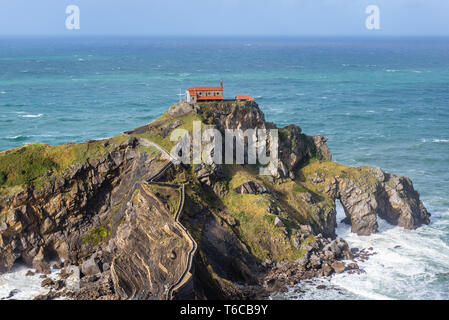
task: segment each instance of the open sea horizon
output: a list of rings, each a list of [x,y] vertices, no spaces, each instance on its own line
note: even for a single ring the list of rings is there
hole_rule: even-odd
[[[201,85],[217,85],[224,80],[224,98],[232,98],[237,94],[248,94],[255,98],[266,118],[281,127],[294,123],[308,135],[320,134],[326,136],[335,161],[351,166],[370,165],[410,177],[432,217],[430,225],[414,230],[406,230],[381,222],[379,234],[361,237],[350,233],[349,226],[338,223],[337,234],[347,240],[351,247],[371,248],[378,253],[358,265],[367,272],[359,275],[346,273],[301,284],[288,292],[274,295],[273,299],[449,299],[449,38],[251,38],[209,38],[79,37],[27,38],[1,37],[0,42],[0,151],[35,142],[58,144],[110,137],[150,122],[179,100],[185,88]],[[27,279],[17,275],[25,272],[21,269],[15,273],[0,276],[0,299]],[[21,298],[28,298],[37,293],[40,286],[23,286]],[[320,284],[326,284],[327,290],[316,289]],[[344,214],[339,206],[339,218]]]

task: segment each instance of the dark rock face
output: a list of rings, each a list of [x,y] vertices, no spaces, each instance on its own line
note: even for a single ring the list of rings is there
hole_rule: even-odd
[[[100,267],[97,260],[93,257],[91,257],[91,258],[83,262],[81,269],[82,273],[86,276],[96,275],[97,274],[101,273]]]
[[[198,179],[202,184],[206,184],[207,186],[211,186],[218,181],[221,181],[225,176],[221,166],[214,163],[213,163],[209,165],[204,164],[200,165],[195,165],[195,173]]]
[[[168,111],[169,115],[173,117],[180,117],[185,115],[191,113],[197,112],[197,108],[193,105],[185,102],[184,101],[180,101],[171,107]]]
[[[275,178],[281,178],[286,177],[295,178],[294,171],[301,163],[314,156],[317,156],[323,159],[331,160],[332,156],[330,151],[326,143],[327,138],[319,135],[313,136],[308,136],[302,133],[301,128],[293,124],[280,129],[279,130],[280,139],[279,144],[279,167],[270,170]],[[207,119],[211,119],[216,128],[222,132],[226,129],[238,129],[242,130],[251,129],[278,129],[273,123],[269,123],[265,121],[264,114],[255,102],[248,102],[244,104],[212,103],[203,106],[199,112],[203,112],[203,117]]]
[[[198,218],[204,221],[204,227],[201,239],[201,253],[195,258],[195,272],[194,279],[197,298],[202,299],[240,299],[245,298],[240,287],[250,284],[256,284],[259,271],[256,260],[254,258],[241,243],[234,233],[220,223],[215,216],[203,211],[203,215],[196,214],[195,217],[188,217],[189,223],[196,223]],[[208,263],[211,266],[218,277],[212,278],[210,274],[205,268]],[[207,261],[205,264],[202,260]]]
[[[66,265],[74,264],[82,267],[70,266],[62,272],[68,290],[76,293],[72,298],[101,297],[105,294],[110,294],[109,299],[114,297],[140,299],[163,299],[167,284],[173,282],[182,272],[186,249],[185,240],[175,226],[173,220],[156,197],[145,186],[144,181],[160,168],[164,162],[157,160],[160,155],[149,157],[147,153],[138,151],[141,145],[146,146],[145,140],[131,137],[101,160],[89,160],[66,169],[62,177],[54,180],[41,191],[29,189],[1,202],[1,211],[8,213],[1,216],[2,231],[0,231],[0,272],[6,272],[11,268],[16,259],[21,258],[40,273],[50,273],[49,261],[55,259],[64,260]],[[177,259],[169,259],[167,253],[175,249]],[[104,227],[104,221],[110,221],[108,227]],[[111,271],[104,267],[112,264]],[[159,244],[166,243],[166,248]],[[150,276],[145,281],[145,275]],[[110,286],[115,287],[111,292]]]
[[[216,125],[218,130],[222,131],[225,129],[239,129],[243,130],[250,129],[262,129],[266,127],[265,118],[263,113],[255,102],[248,102],[244,104],[215,103],[211,103],[207,105],[202,105],[201,112],[203,113],[203,117],[207,119],[212,119],[214,125]]]
[[[53,179],[40,189],[28,189],[18,194],[1,200],[0,211],[4,213],[0,219],[0,223],[3,227],[0,233],[0,272],[8,271],[16,259],[20,257],[28,264],[33,266],[41,272],[47,272],[49,268],[47,260],[57,257],[61,260],[70,260],[77,263],[93,249],[88,244],[81,241],[88,231],[88,227],[100,223],[110,212],[111,202],[115,201],[116,196],[113,191],[114,187],[128,182],[133,179],[132,175],[127,179],[122,179],[121,175],[135,168],[140,172],[145,169],[150,171],[150,162],[147,168],[145,155],[136,153],[136,147],[138,142],[136,138],[131,138],[101,160],[90,160],[70,167],[63,171],[63,176]]]
[[[269,193],[269,191],[265,186],[253,181],[249,181],[245,183],[236,188],[235,191],[236,192],[240,194],[258,194]]]
[[[294,178],[294,171],[300,164],[314,156],[320,156],[324,159],[331,160],[332,156],[329,149],[326,144],[327,138],[318,135],[314,136],[308,136],[302,133],[302,129],[294,124],[292,124],[279,130],[280,135],[279,158],[281,162],[280,171],[281,177],[287,177]]]
[[[163,284],[168,283],[175,283],[185,269],[186,256],[190,246],[186,240],[182,230],[173,223],[173,218],[164,206],[144,183],[134,194],[134,202],[129,202],[126,210],[124,223],[119,226],[116,236],[113,240],[113,244],[117,253],[113,259],[111,267],[111,273],[115,290],[122,299],[146,300],[151,299],[165,299],[166,290]],[[169,258],[171,252],[175,252],[175,259]]]

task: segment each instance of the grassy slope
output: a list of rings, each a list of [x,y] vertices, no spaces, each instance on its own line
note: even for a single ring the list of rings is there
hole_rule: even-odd
[[[76,144],[72,143],[54,146],[40,143],[26,145],[15,149],[0,152],[0,195],[11,194],[21,190],[25,187],[30,185],[37,186],[43,184],[48,176],[57,176],[61,174],[64,169],[75,164],[84,162],[88,159],[101,159],[104,155],[113,150],[128,138],[126,135],[120,135],[107,139]],[[160,151],[153,147],[146,147],[142,146],[139,150],[146,153],[156,154]]]

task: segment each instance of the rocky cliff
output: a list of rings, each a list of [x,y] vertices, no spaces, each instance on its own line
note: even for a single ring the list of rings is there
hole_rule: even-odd
[[[255,165],[184,165],[168,166],[170,159],[165,151],[174,147],[169,134],[176,128],[192,130],[192,121],[201,121],[205,127],[218,129],[277,128],[274,124],[265,121],[264,115],[255,102],[225,102],[191,105],[180,102],[155,121],[110,139],[58,146],[35,144],[0,152],[0,272],[7,272],[19,260],[44,273],[50,272],[50,263],[65,267],[47,298],[63,295],[75,299],[158,299],[190,297],[200,299],[234,299],[264,297],[270,292],[309,277],[336,273],[358,268],[355,263],[346,265],[340,260],[352,258],[347,242],[335,236],[336,220],[335,200],[341,202],[352,230],[360,235],[368,235],[377,231],[377,219],[384,219],[392,224],[411,229],[429,223],[430,214],[426,211],[410,179],[369,167],[350,167],[334,163],[324,136],[306,136],[298,126],[292,125],[279,129],[279,166],[272,171],[272,176],[260,176]]]

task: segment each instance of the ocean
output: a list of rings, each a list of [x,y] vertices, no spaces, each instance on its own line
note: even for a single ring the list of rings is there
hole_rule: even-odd
[[[373,165],[388,171],[409,176],[431,214],[431,224],[412,231],[394,227],[382,222],[379,233],[368,237],[360,237],[350,233],[349,227],[339,223],[337,233],[353,247],[370,248],[377,253],[358,265],[367,272],[359,275],[343,274],[302,284],[285,293],[273,295],[273,299],[449,299],[449,38],[286,38],[282,39],[204,38],[165,39],[159,38],[56,37],[52,38],[0,38],[0,151],[33,142],[57,144],[109,137],[149,122],[179,100],[184,89],[196,85],[217,85],[224,80],[224,97],[231,98],[237,94],[251,94],[265,113],[266,119],[282,127],[291,123],[299,125],[306,134],[326,135],[335,161],[349,165]],[[23,285],[23,277],[8,275],[0,276],[0,298],[8,295],[15,281]],[[21,294],[21,298],[31,297],[36,290]],[[328,289],[316,289],[322,283]],[[339,219],[344,214],[339,206]]]

